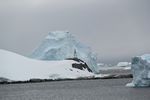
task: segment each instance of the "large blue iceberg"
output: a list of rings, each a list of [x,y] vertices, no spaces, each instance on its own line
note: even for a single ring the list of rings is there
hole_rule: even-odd
[[[98,71],[97,66],[97,58],[95,54],[94,54],[90,48],[84,45],[75,39],[75,37],[71,34],[68,32],[57,31],[53,32],[50,32],[48,35],[37,49],[32,53],[31,58],[43,60],[63,60],[67,58],[71,58],[76,57],[80,59],[81,59],[86,62],[90,69],[95,73],[99,72]]]
[[[132,58],[131,70],[132,70],[133,77],[133,81],[131,83],[127,84],[127,86],[138,87],[145,87],[150,86],[150,54],[146,54],[142,56],[139,56]]]

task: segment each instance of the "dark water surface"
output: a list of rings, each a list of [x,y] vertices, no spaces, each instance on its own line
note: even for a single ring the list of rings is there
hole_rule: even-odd
[[[81,80],[67,81],[49,82],[37,83],[17,84],[10,84],[0,85],[0,100],[150,100],[150,88],[131,88],[125,87],[125,84],[131,81],[131,79],[103,79],[105,80],[100,79],[98,80]]]

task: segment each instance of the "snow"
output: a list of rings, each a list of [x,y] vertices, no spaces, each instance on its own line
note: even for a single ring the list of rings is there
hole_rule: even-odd
[[[11,80],[18,81],[22,81],[32,79],[62,79],[69,78],[74,79],[82,77],[93,77],[94,75],[94,74],[90,72],[86,69],[82,70],[74,68],[72,66],[73,63],[81,63],[71,60],[52,61],[45,61],[28,58],[8,51],[2,50],[0,48],[0,77],[3,77]]]
[[[54,32],[50,32],[46,37],[38,48],[36,48],[30,57],[35,59],[46,60],[63,60],[67,58],[71,58],[76,57],[86,62],[89,67],[93,72],[97,73],[97,58],[96,56],[89,47],[88,47],[76,40],[74,36],[71,33],[67,32],[60,31],[56,31]]]
[[[132,60],[131,71],[132,69],[133,78],[132,82],[128,84],[127,85],[127,86],[134,87],[139,87],[150,86],[150,54],[144,54],[146,55],[134,57]]]
[[[105,66],[105,64],[103,63],[97,63],[97,66]]]
[[[130,66],[130,63],[128,62],[120,62],[116,65],[119,67],[125,67]]]
[[[145,54],[140,57],[144,60],[145,60],[150,63],[150,54]]]
[[[103,71],[114,70],[130,70],[132,68],[130,67],[121,67],[113,66],[111,67],[99,67],[99,71]]]
[[[99,78],[110,77],[112,75],[108,74],[97,74],[96,73],[95,78]]]
[[[131,69],[131,63],[129,62],[120,62],[116,65],[107,64],[101,63],[96,64],[98,65],[98,68],[99,72],[106,71],[115,71],[113,70],[120,71],[128,71],[126,70],[130,71]]]

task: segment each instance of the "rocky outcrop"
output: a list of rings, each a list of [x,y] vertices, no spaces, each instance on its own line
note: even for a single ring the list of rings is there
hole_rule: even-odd
[[[11,82],[9,79],[2,77],[0,77],[0,81],[1,85],[3,83]]]
[[[82,70],[83,70],[87,69],[90,73],[91,72],[93,71],[87,66],[89,65],[85,64],[87,63],[82,60],[77,58],[68,58],[65,60],[73,60],[79,63],[74,63],[73,62],[72,67],[75,68]]]

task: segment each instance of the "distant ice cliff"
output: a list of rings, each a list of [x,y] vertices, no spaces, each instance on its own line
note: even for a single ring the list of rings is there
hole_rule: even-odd
[[[86,46],[75,39],[73,35],[68,32],[58,31],[54,31],[56,32],[50,32],[46,38],[43,41],[39,47],[35,49],[36,50],[32,53],[31,58],[43,60],[63,60],[67,58],[71,58],[76,57],[84,61],[85,61],[92,71],[96,73],[98,71],[97,68],[97,58],[96,56],[89,47]]]

